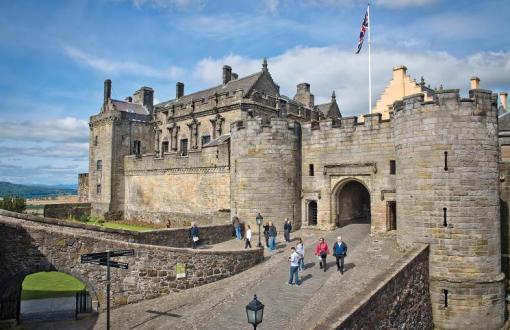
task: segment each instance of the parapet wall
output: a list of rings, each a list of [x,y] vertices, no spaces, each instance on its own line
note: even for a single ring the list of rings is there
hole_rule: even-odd
[[[91,203],[63,203],[61,204],[48,204],[44,205],[44,217],[62,219],[72,218],[79,219],[86,218],[91,215]]]
[[[282,228],[285,217],[294,222],[294,228],[299,228],[301,223],[299,198],[300,186],[300,125],[296,123],[289,123],[286,119],[272,118],[268,121],[259,118],[236,122],[231,125],[231,169],[230,173],[231,193],[231,214],[238,216],[242,222],[250,225],[256,232],[255,218],[258,211],[264,217],[264,221],[273,221],[278,228]]]
[[[344,329],[399,329],[403,327],[407,329],[433,329],[432,316],[428,283],[428,255],[429,251],[427,246],[422,246],[411,254],[401,268],[381,279],[376,289],[362,297],[353,297],[353,305],[351,311],[346,315],[335,321],[331,316],[327,318],[329,323],[329,328]]]

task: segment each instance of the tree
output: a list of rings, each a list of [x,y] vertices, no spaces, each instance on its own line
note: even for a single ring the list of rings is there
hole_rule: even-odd
[[[16,197],[4,196],[0,202],[0,208],[3,209],[19,213],[23,213],[25,211],[26,207],[26,201],[25,199],[20,197]]]

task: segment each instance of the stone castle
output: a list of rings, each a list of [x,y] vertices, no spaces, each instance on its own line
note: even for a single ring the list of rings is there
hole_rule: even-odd
[[[437,328],[499,328],[504,324],[506,283],[510,250],[508,236],[510,185],[510,119],[505,113],[498,117],[498,112],[506,111],[506,93],[500,93],[500,108],[497,95],[479,88],[479,78],[472,78],[469,98],[462,98],[457,89],[433,89],[408,77],[404,66],[393,69],[393,78],[371,113],[360,117],[343,117],[334,92],[329,103],[316,105],[308,83],[299,84],[294,98],[281,95],[264,59],[260,72],[241,78],[228,66],[223,67],[222,84],[186,96],[183,83],[176,83],[176,99],[153,105],[154,90],[144,86],[123,101],[111,99],[111,80],[105,80],[103,104],[100,113],[90,118],[89,173],[80,175],[81,199],[92,202],[92,213],[97,216],[114,216],[153,222],[170,222],[178,226],[194,221],[203,224],[230,222],[233,215],[256,230],[255,217],[259,211],[266,221],[274,221],[280,229],[285,218],[291,219],[295,228],[309,227],[332,229],[354,221],[370,222],[372,234],[394,231],[399,245],[404,249],[416,243],[430,244],[429,283],[434,323]]]

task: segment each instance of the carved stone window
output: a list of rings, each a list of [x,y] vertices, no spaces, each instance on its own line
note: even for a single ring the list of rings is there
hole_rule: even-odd
[[[200,126],[200,122],[194,118],[191,123],[187,124],[189,128],[190,132],[190,144],[192,149],[197,149],[198,147],[198,127]]]
[[[180,142],[180,154],[181,156],[185,156],[188,155],[188,139],[181,139]]]
[[[162,142],[162,146],[161,149],[162,153],[167,153],[169,150],[169,141],[166,141],[166,140]]]
[[[204,135],[206,136],[202,136],[201,140],[202,140],[201,142],[202,146],[203,146],[211,141],[211,139],[210,135]]]
[[[215,118],[210,120],[211,123],[213,128],[213,138],[215,139],[222,135],[222,130],[223,122],[226,120],[218,114],[217,114]]]

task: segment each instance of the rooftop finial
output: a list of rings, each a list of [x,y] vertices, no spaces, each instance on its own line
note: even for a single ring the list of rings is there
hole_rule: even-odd
[[[421,86],[425,86],[425,81],[423,76],[421,76],[420,86],[421,84]]]
[[[331,96],[332,101],[336,100],[336,95],[334,89]]]
[[[267,59],[265,56],[263,60],[262,69],[263,71],[267,71],[268,70],[267,67]]]

